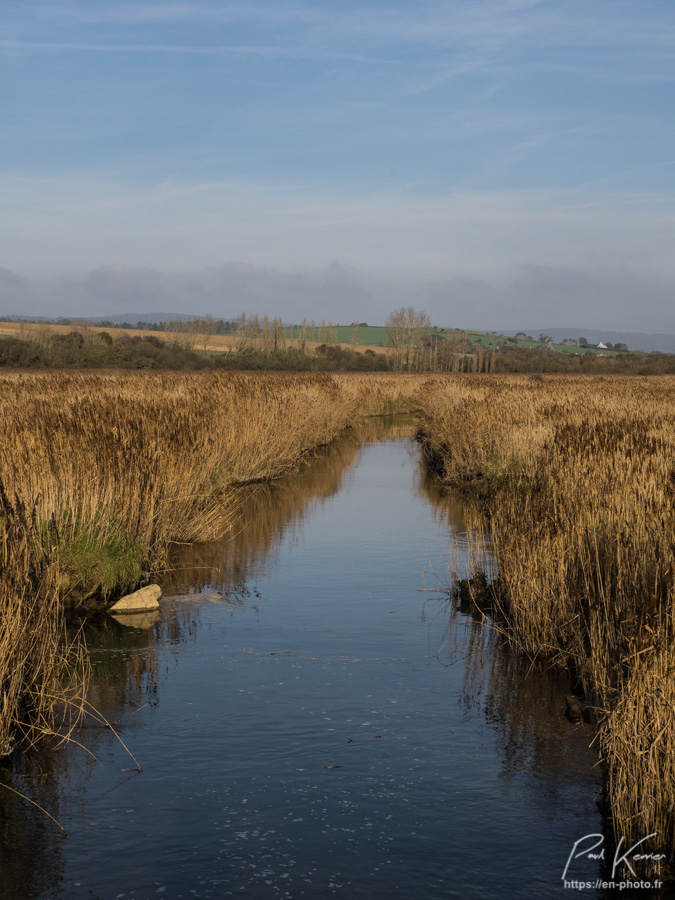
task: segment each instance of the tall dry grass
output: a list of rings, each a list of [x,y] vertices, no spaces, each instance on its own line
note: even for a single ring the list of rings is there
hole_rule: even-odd
[[[358,418],[411,405],[410,397],[423,383],[418,379],[399,379],[395,376],[279,374],[29,372],[0,375],[0,605],[0,751],[10,749],[15,738],[49,730],[54,722],[59,684],[64,685],[62,621],[63,605],[95,605],[139,584],[166,566],[170,545],[213,540],[223,535],[233,521],[244,486],[275,479],[293,470],[319,446],[327,444]]]
[[[138,579],[140,570],[163,565],[167,542],[210,540],[226,530],[238,484],[272,478],[289,470],[315,446],[329,441],[348,424],[350,412],[330,378],[161,375],[51,375],[7,376],[0,383],[2,417],[0,421],[0,478],[8,495],[35,506],[37,520],[57,534],[64,579],[74,596],[86,591],[110,593]]]
[[[675,504],[675,378],[493,376],[449,380],[430,389],[423,403],[422,426],[424,450],[444,480],[469,486],[484,499],[500,574],[492,599],[513,644],[531,658],[544,658],[568,669],[597,711],[601,747],[608,771],[608,800],[616,832],[638,839],[656,830],[665,845],[675,837]]]
[[[87,667],[80,646],[66,640],[62,617],[62,602],[58,588],[58,567],[52,552],[52,536],[40,533],[35,512],[19,501],[11,502],[0,486],[0,757],[10,754],[16,745],[30,746],[46,735],[68,732],[77,722],[81,713],[82,689],[86,679]]]

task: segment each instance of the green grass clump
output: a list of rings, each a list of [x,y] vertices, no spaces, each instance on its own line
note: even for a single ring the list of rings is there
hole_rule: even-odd
[[[142,580],[144,572],[144,558],[142,549],[138,541],[131,537],[119,521],[95,523],[93,527],[82,522],[71,523],[65,520],[58,529],[57,548],[60,572],[60,590],[65,599],[80,601],[87,598],[105,599]]]

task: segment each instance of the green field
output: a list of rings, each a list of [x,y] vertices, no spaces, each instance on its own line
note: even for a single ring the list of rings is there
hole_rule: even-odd
[[[512,338],[499,334],[448,328],[432,327],[428,332],[450,340],[466,339],[472,343],[480,343],[487,348],[494,348],[507,345],[528,349],[541,348],[545,346],[538,340],[529,341]],[[389,341],[387,330],[384,326],[335,326],[335,330],[337,342],[344,345],[386,347]],[[594,347],[583,347],[554,344],[556,351],[567,353],[605,353],[614,351],[600,351]],[[323,341],[319,327],[306,331],[306,339],[310,341]],[[300,328],[290,328],[287,333],[289,338],[300,339]]]
[[[336,337],[338,343],[377,346],[387,346],[388,340],[387,329],[383,326],[369,326],[365,327],[343,326],[335,326]],[[321,334],[322,329],[318,328],[306,330],[306,340],[323,342]],[[300,339],[300,328],[289,328],[287,334],[289,338]]]

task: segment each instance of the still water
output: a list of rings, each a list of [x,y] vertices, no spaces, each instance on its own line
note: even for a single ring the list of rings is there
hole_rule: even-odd
[[[503,647],[494,631],[454,607],[442,590],[450,538],[463,553],[462,506],[425,480],[409,426],[378,423],[336,446],[293,478],[242,497],[237,535],[226,542],[178,550],[158,616],[117,621],[108,615],[85,624],[93,670],[92,702],[110,721],[143,772],[107,728],[93,723],[77,735],[79,743],[15,766],[2,776],[58,818],[66,833],[22,799],[3,791],[2,897],[143,900],[150,898],[400,898],[413,899],[568,896],[560,878],[575,840],[602,829],[597,804],[600,784],[588,731],[564,719],[565,681],[533,671]],[[575,875],[598,877],[597,863]]]

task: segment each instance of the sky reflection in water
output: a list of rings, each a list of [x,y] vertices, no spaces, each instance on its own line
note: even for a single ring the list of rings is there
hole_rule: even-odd
[[[462,532],[461,510],[424,479],[408,427],[382,441],[382,425],[373,425],[364,443],[346,440],[294,478],[242,500],[242,517],[251,521],[233,540],[179,552],[158,621],[129,629],[108,618],[87,627],[95,679],[91,698],[118,727],[144,772],[123,773],[134,764],[106,730],[90,728],[81,737],[99,759],[95,763],[74,747],[53,756],[15,775],[14,785],[41,800],[69,830],[63,841],[35,810],[3,798],[4,810],[15,822],[2,862],[14,885],[7,898],[203,898],[237,896],[252,898],[412,898],[564,896],[561,874],[574,840],[602,828],[595,804],[598,782],[586,733],[563,718],[565,682],[554,677],[526,673],[523,663],[500,646],[494,633],[431,591],[447,575],[448,519]],[[39,865],[22,841],[28,834],[40,857]]]

